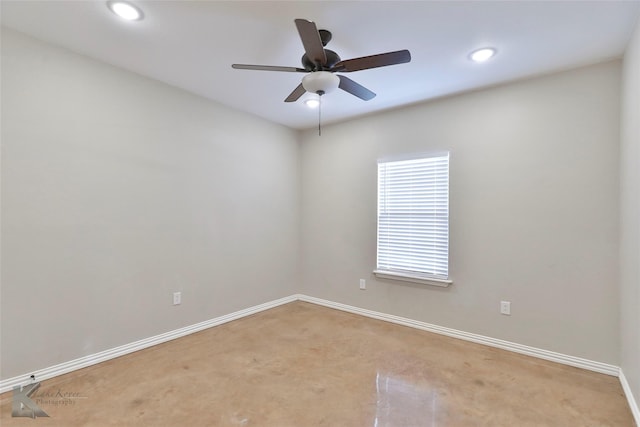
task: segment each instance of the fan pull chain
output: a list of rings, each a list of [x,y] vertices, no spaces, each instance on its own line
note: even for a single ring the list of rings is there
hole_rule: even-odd
[[[325,92],[321,90],[320,89],[317,93],[319,97],[318,112],[318,135],[321,136],[321,119],[322,101],[322,94],[323,96]]]
[[[320,95],[319,99],[318,118],[318,135],[321,136],[321,118],[322,102],[322,98]]]

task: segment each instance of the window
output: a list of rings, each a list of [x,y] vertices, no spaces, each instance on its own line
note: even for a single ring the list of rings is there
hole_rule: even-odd
[[[445,286],[450,284],[448,271],[449,215],[449,155],[400,161],[378,163],[378,225],[377,248],[377,269],[373,272],[379,277]]]

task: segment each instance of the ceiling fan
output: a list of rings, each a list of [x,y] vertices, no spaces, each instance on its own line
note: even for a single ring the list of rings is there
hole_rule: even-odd
[[[284,101],[289,102],[295,102],[307,91],[321,96],[330,91],[339,88],[363,100],[367,101],[375,97],[375,93],[345,76],[336,74],[356,71],[410,62],[411,56],[409,50],[403,50],[345,60],[342,60],[336,52],[324,48],[333,37],[328,30],[318,30],[314,22],[304,19],[295,19],[295,24],[303,44],[305,52],[302,58],[302,68],[294,67],[259,65],[237,64],[231,66],[236,69],[293,72],[306,73],[302,81]]]

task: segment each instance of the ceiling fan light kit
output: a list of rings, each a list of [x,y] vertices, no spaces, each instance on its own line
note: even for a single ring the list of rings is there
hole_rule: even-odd
[[[308,74],[302,78],[302,85],[307,92],[315,93],[321,95],[331,92],[338,88],[340,81],[339,76],[327,71],[317,71]]]
[[[299,84],[284,101],[289,102],[294,102],[307,92],[318,94],[320,99],[322,95],[339,88],[365,101],[373,99],[376,94],[358,83],[345,76],[334,73],[345,73],[411,62],[411,56],[409,50],[403,50],[344,60],[335,52],[325,48],[333,36],[326,30],[318,30],[314,22],[304,19],[295,19],[295,23],[305,51],[301,60],[303,68],[295,67],[241,64],[232,64],[233,69],[308,73]]]

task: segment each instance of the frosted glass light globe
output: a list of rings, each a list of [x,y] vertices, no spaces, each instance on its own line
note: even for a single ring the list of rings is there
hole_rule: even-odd
[[[331,72],[323,71],[317,71],[307,74],[302,80],[302,84],[305,90],[312,93],[317,93],[319,92],[328,93],[338,88],[340,81],[339,77]]]

